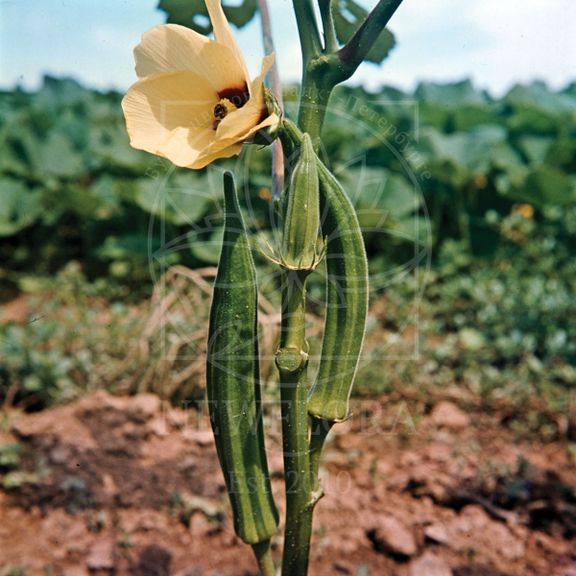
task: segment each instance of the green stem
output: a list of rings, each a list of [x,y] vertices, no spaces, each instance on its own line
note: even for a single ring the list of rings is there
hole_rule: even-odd
[[[283,274],[283,298],[281,349],[292,348],[307,354],[308,345],[305,338],[305,299],[306,293],[305,284],[309,271],[289,270],[285,270]]]
[[[294,155],[294,153],[302,143],[302,134],[295,124],[291,120],[284,118],[281,123],[281,127],[278,133],[284,150],[288,156]]]
[[[280,347],[275,357],[280,373],[284,459],[286,490],[286,520],[284,553],[282,567],[282,576],[305,576],[307,571],[314,507],[322,495],[318,478],[319,461],[323,444],[331,424],[323,421],[309,420],[307,409],[308,390],[306,378],[308,359],[308,344],[305,337],[306,279],[309,271],[298,271],[284,270],[282,277],[282,326]],[[302,134],[292,122],[285,120],[280,134],[285,150],[290,151],[301,144]],[[310,422],[313,426],[310,434]]]
[[[275,568],[273,559],[270,548],[270,540],[266,540],[252,545],[253,550],[257,560],[260,571],[263,576],[275,576]]]
[[[298,125],[303,132],[309,133],[316,150],[318,149],[320,141],[320,136],[328,104],[333,88],[328,82],[322,80],[322,72],[315,66],[311,63],[308,69],[304,71],[300,99],[298,119]]]
[[[314,506],[321,496],[318,474],[321,452],[331,424],[322,420],[312,419],[312,434],[309,439],[309,423],[307,413],[307,396],[306,375],[308,347],[305,338],[305,276],[296,272],[285,271],[284,276],[281,344],[275,359],[280,373],[285,479],[286,485],[286,524],[282,571],[283,576],[306,576],[308,563]],[[302,49],[303,63],[302,83],[298,117],[298,127],[309,134],[316,150],[319,148],[321,131],[330,97],[335,86],[350,77],[364,59],[402,0],[380,0],[346,45],[337,51],[329,0],[320,0],[327,52],[321,53],[320,39],[311,0],[293,0]],[[297,128],[285,120],[280,136],[288,151],[302,137]]]
[[[338,45],[331,8],[333,0],[319,0],[319,5],[323,28],[324,38],[325,52],[334,52],[338,49]]]
[[[327,89],[322,80],[322,74],[318,74],[316,62],[322,57],[322,48],[315,15],[311,0],[293,0],[293,4],[298,27],[302,53],[302,77],[298,124],[303,131],[309,133],[316,149],[319,143],[319,138],[328,102],[332,88]]]
[[[340,62],[339,71],[339,83],[351,77],[360,64],[364,61],[370,50],[403,0],[380,0],[346,44],[337,53]]]
[[[303,70],[298,121],[298,125],[301,130],[309,133],[316,148],[318,148],[320,135],[330,97],[335,86],[351,77],[358,67],[363,61],[396,10],[403,0],[380,0],[348,42],[339,50],[326,50],[322,55],[317,51],[318,33],[313,13],[310,21],[315,33],[304,31],[305,27],[301,26],[305,12],[301,6],[299,16],[296,7],[300,2],[293,0],[298,20],[301,40],[307,42],[306,47],[302,44],[303,58]],[[331,36],[332,18],[330,12],[330,1],[321,0],[320,5],[327,47],[337,40]],[[313,43],[304,35],[308,33],[312,34]],[[309,2],[301,2],[308,6]]]
[[[306,372],[308,360],[308,345],[305,338],[305,282],[307,274],[297,271],[284,271],[283,276],[283,286],[282,331],[280,347],[276,355],[276,362],[280,375],[283,441],[286,499],[286,522],[282,572],[283,576],[305,576],[307,572],[312,526],[312,515],[310,465],[308,438],[307,391]]]
[[[316,501],[320,499],[323,495],[320,484],[319,475],[319,466],[323,447],[328,434],[334,423],[327,420],[311,417],[311,424],[310,451],[310,474],[312,481],[312,489]]]
[[[287,377],[281,378],[281,398],[283,413],[283,437],[286,495],[286,511],[284,549],[282,567],[282,576],[305,576],[307,572],[312,528],[313,507],[311,503],[311,484],[309,472],[308,421],[306,406],[307,394],[305,382],[306,370],[300,371],[300,378],[294,379]]]
[[[313,6],[311,0],[292,0],[298,28],[303,60],[303,67],[306,68],[308,62],[313,58],[320,54],[321,50],[321,45],[320,38]]]

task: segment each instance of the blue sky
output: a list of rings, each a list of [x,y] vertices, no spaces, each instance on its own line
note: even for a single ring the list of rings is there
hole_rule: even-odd
[[[398,39],[398,46],[384,66],[363,65],[351,81],[375,88],[383,82],[410,89],[418,80],[449,81],[470,77],[479,86],[499,95],[513,83],[542,79],[558,89],[576,78],[576,36],[573,32],[576,19],[576,2],[571,0],[410,0],[405,0],[390,24]],[[44,73],[72,76],[93,87],[126,89],[134,80],[132,49],[146,29],[163,22],[163,13],[156,10],[157,0],[0,0],[0,86],[6,88],[19,83],[28,88],[36,88]],[[290,0],[270,0],[278,58],[282,80],[291,81],[299,78],[300,58],[296,31]],[[262,53],[258,21],[237,34],[252,72],[257,71]],[[362,4],[369,8],[376,4],[375,0],[362,0]]]

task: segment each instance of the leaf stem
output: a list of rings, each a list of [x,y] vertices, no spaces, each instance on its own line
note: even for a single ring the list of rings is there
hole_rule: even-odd
[[[321,53],[321,45],[320,38],[313,6],[311,0],[293,0],[293,5],[298,27],[302,53],[303,67],[305,69],[309,61]]]
[[[319,0],[319,5],[322,22],[324,38],[324,52],[335,52],[338,48],[338,44],[336,36],[334,24],[331,7],[332,7],[333,0]]]
[[[302,54],[302,76],[298,123],[302,130],[309,133],[315,146],[319,145],[319,137],[328,100],[322,98],[321,90],[316,79],[312,78],[309,73],[311,64],[323,53],[316,18],[311,0],[293,0],[293,5],[298,27]]]
[[[336,53],[340,62],[339,70],[340,76],[338,83],[350,78],[363,61],[393,15],[402,2],[402,0],[380,0],[346,44]]]
[[[265,54],[270,54],[275,52],[275,51],[270,14],[267,0],[258,0],[262,29],[262,35],[264,50]],[[282,93],[278,69],[277,62],[275,61],[270,71],[271,89],[279,105],[282,107]]]
[[[312,482],[312,488],[313,492],[316,496],[316,500],[319,500],[323,495],[320,484],[319,473],[319,467],[322,450],[326,439],[334,423],[323,419],[312,417],[310,426],[311,430],[310,441],[310,474]]]
[[[275,567],[270,548],[270,540],[266,540],[252,545],[253,550],[257,560],[262,576],[275,576]]]

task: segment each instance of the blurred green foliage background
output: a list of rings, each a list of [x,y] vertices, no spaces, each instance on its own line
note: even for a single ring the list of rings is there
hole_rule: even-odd
[[[576,379],[576,263],[576,84],[556,93],[539,82],[513,88],[497,101],[465,81],[448,85],[420,84],[412,95],[388,87],[375,94],[346,86],[336,91],[324,133],[324,152],[356,204],[364,230],[374,282],[374,303],[366,360],[359,374],[359,393],[390,391],[398,381],[410,383],[423,375],[434,385],[458,385],[486,398],[512,398],[516,404],[538,397],[553,411],[569,411]],[[35,409],[68,399],[99,384],[114,389],[125,372],[137,373],[136,367],[125,363],[127,349],[141,331],[154,283],[169,265],[180,264],[197,269],[217,263],[222,214],[220,188],[222,166],[236,170],[256,247],[275,238],[274,212],[269,171],[270,150],[253,147],[239,160],[233,159],[202,171],[186,171],[129,147],[120,106],[121,94],[90,91],[72,80],[46,77],[42,88],[34,94],[17,90],[0,93],[0,280],[3,306],[24,295],[43,316],[39,321],[3,321],[0,325],[0,400],[25,401]],[[390,355],[386,344],[401,334],[407,318],[414,319],[419,354]],[[274,277],[266,258],[257,258],[263,289],[273,303]],[[297,88],[286,89],[287,111],[295,105]],[[427,273],[414,283],[413,273],[419,270]],[[202,323],[206,310],[199,310],[195,323]],[[320,294],[321,278],[310,289]]]

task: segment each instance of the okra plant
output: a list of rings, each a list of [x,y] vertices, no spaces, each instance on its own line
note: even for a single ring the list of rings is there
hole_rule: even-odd
[[[245,144],[274,141],[275,167],[285,166],[275,181],[286,181],[279,203],[283,222],[279,247],[269,258],[281,269],[281,332],[275,356],[280,386],[286,502],[285,533],[281,568],[283,576],[306,576],[314,509],[322,494],[318,474],[323,445],[332,426],[349,418],[349,399],[364,335],[368,303],[367,261],[359,223],[350,200],[329,167],[329,159],[319,159],[323,121],[334,86],[349,78],[363,61],[373,57],[391,37],[385,26],[402,0],[380,0],[369,14],[352,1],[318,0],[318,23],[313,0],[292,0],[304,59],[298,120],[294,123],[282,113],[279,86],[273,86],[277,100],[263,84],[270,69],[275,74],[273,54],[264,57],[260,74],[252,81],[219,0],[204,0],[214,34],[213,39],[178,23],[158,26],[144,34],[134,53],[139,80],[128,90],[122,104],[132,146],[166,158],[182,168],[199,169],[216,160],[239,154]],[[207,354],[207,391],[210,417],[218,456],[228,491],[237,535],[252,547],[263,575],[276,574],[270,543],[280,523],[272,492],[266,455],[260,386],[257,313],[258,291],[250,243],[236,193],[233,173],[224,174],[225,231],[211,307]],[[306,337],[306,281],[324,258],[326,266],[326,309],[319,367],[311,385],[308,373],[309,346]],[[266,0],[258,0],[268,47],[271,40]],[[355,26],[341,24],[344,9],[358,18]]]

